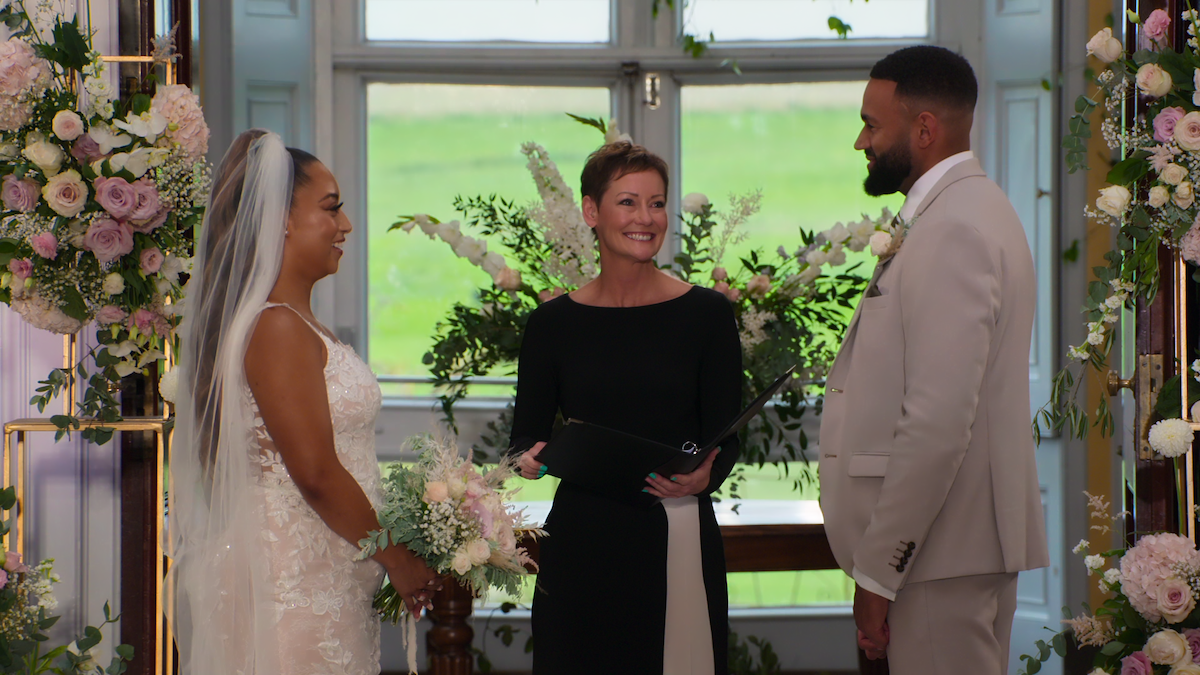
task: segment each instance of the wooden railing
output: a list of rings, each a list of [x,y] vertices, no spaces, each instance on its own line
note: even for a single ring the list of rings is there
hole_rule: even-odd
[[[814,502],[789,502],[778,508],[771,509],[768,518],[759,513],[742,518],[730,518],[719,510],[719,521],[749,520],[752,524],[722,524],[727,572],[796,571],[834,569],[838,567],[828,543],[819,511]],[[430,614],[433,626],[427,634],[426,642],[429,659],[429,672],[433,675],[470,675],[473,671],[474,658],[470,652],[474,632],[469,623],[474,603],[469,593],[456,584],[449,583],[433,599],[434,609]],[[888,675],[886,661],[867,661],[860,651],[859,656],[860,673],[864,675]],[[522,540],[521,545],[526,547],[535,561],[539,559],[540,547],[537,541]]]

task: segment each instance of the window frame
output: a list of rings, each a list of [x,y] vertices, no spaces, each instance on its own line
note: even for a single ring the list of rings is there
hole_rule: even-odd
[[[950,14],[950,2],[929,0],[928,34],[925,39],[866,39],[715,43],[704,58],[692,58],[681,48],[682,2],[650,21],[652,0],[613,0],[609,43],[409,42],[367,40],[365,33],[365,0],[347,3],[352,11],[334,11],[328,0],[331,19],[329,52],[325,55],[333,76],[326,86],[331,101],[324,130],[318,122],[318,150],[333,158],[334,171],[352,198],[345,201],[349,217],[361,227],[366,227],[367,86],[375,82],[610,87],[611,115],[619,120],[623,130],[669,161],[672,181],[668,209],[677,214],[680,200],[681,88],[687,86],[866,80],[873,63],[894,50],[911,44],[939,44],[952,48],[969,43],[971,18]],[[366,237],[356,237],[343,262],[341,273],[317,286],[316,312],[369,362]],[[659,74],[661,104],[654,111],[641,104],[644,79],[650,72]],[[502,410],[508,399],[497,397],[471,397],[457,405],[465,410]],[[407,398],[388,397],[388,407],[421,410],[426,415],[434,399],[430,395]],[[420,382],[428,379],[417,373],[400,376],[381,376],[381,382]],[[677,242],[670,240],[660,257],[672,260]],[[721,63],[735,60],[743,71],[740,76]]]

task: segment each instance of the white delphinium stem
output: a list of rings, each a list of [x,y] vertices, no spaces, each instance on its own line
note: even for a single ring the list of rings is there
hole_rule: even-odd
[[[554,255],[546,261],[546,271],[551,277],[560,278],[568,284],[577,287],[596,277],[598,261],[594,237],[574,199],[573,191],[567,186],[545,148],[535,143],[528,142],[522,145],[522,151],[529,160],[527,166],[535,182],[541,201],[527,208],[526,215],[542,229],[545,238],[551,245]]]

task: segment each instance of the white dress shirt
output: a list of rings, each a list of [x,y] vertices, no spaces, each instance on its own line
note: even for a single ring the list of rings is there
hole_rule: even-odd
[[[909,223],[931,189],[942,179],[951,168],[962,162],[974,158],[973,152],[968,150],[945,158],[931,168],[917,180],[907,194],[905,201],[898,214],[899,219]],[[895,601],[895,594],[881,585],[854,568],[851,573],[857,585],[870,592],[883,597],[891,601]]]

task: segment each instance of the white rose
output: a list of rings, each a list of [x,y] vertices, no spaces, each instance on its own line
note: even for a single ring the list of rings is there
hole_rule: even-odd
[[[1169,671],[1169,675],[1200,675],[1200,665],[1186,660],[1181,663],[1176,665]]]
[[[1156,607],[1160,614],[1170,623],[1182,623],[1196,607],[1195,599],[1188,583],[1176,577],[1171,577],[1161,582],[1156,589],[1157,597]]]
[[[1151,188],[1148,197],[1148,204],[1155,208],[1162,208],[1170,199],[1170,192],[1165,186],[1159,185]]]
[[[491,549],[487,541],[483,539],[476,539],[468,544],[466,550],[472,565],[478,565],[486,563],[491,554]]]
[[[112,296],[117,295],[124,291],[125,287],[125,283],[123,277],[119,273],[111,272],[105,278],[103,284],[103,290],[107,295]]]
[[[39,168],[47,176],[53,176],[59,172],[65,157],[60,147],[47,141],[39,134],[31,133],[22,154]]]
[[[60,139],[66,141],[73,141],[84,133],[83,122],[79,115],[73,111],[67,110],[60,110],[53,119],[52,124],[52,129],[55,135]]]
[[[1119,185],[1112,185],[1101,190],[1096,202],[1097,207],[1102,211],[1114,217],[1120,217],[1128,209],[1131,199],[1131,195],[1128,189]]]
[[[451,565],[454,572],[460,575],[465,575],[471,570],[472,566],[471,558],[466,551],[460,549],[455,554]]]
[[[446,483],[442,481],[430,481],[426,483],[423,500],[429,504],[445,501],[449,496],[448,488]]]
[[[79,173],[72,168],[51,177],[42,189],[42,195],[51,209],[61,216],[72,218],[78,215],[86,206],[88,195],[88,189]],[[69,241],[74,245],[74,241]]]
[[[1193,184],[1189,181],[1184,181],[1177,186],[1174,193],[1173,198],[1174,203],[1182,209],[1188,209],[1193,203],[1195,198]]]
[[[685,196],[682,201],[681,206],[682,210],[686,213],[694,215],[702,215],[705,207],[709,206],[710,202],[706,195],[697,192],[693,192]]]
[[[173,369],[164,374],[159,381],[159,393],[162,399],[175,404],[178,384],[178,373],[177,369]]]
[[[20,150],[19,146],[15,143],[11,142],[0,143],[0,159],[11,160],[17,158]]]
[[[1170,91],[1173,83],[1169,74],[1155,63],[1147,63],[1139,68],[1136,75],[1137,88],[1151,98],[1160,98]]]
[[[1159,176],[1162,181],[1170,185],[1177,185],[1184,181],[1188,176],[1188,172],[1186,168],[1174,163],[1170,163],[1160,172]]]
[[[1151,661],[1156,664],[1173,666],[1182,664],[1184,659],[1191,660],[1190,649],[1186,640],[1180,633],[1170,629],[1160,631],[1152,636],[1147,642],[1144,651]]]
[[[1092,37],[1087,44],[1087,53],[1104,63],[1110,63],[1120,58],[1124,51],[1122,43],[1113,36],[1111,28],[1106,27]]]
[[[889,232],[877,231],[870,237],[869,244],[872,255],[879,257],[885,254],[892,247],[893,237]]]

